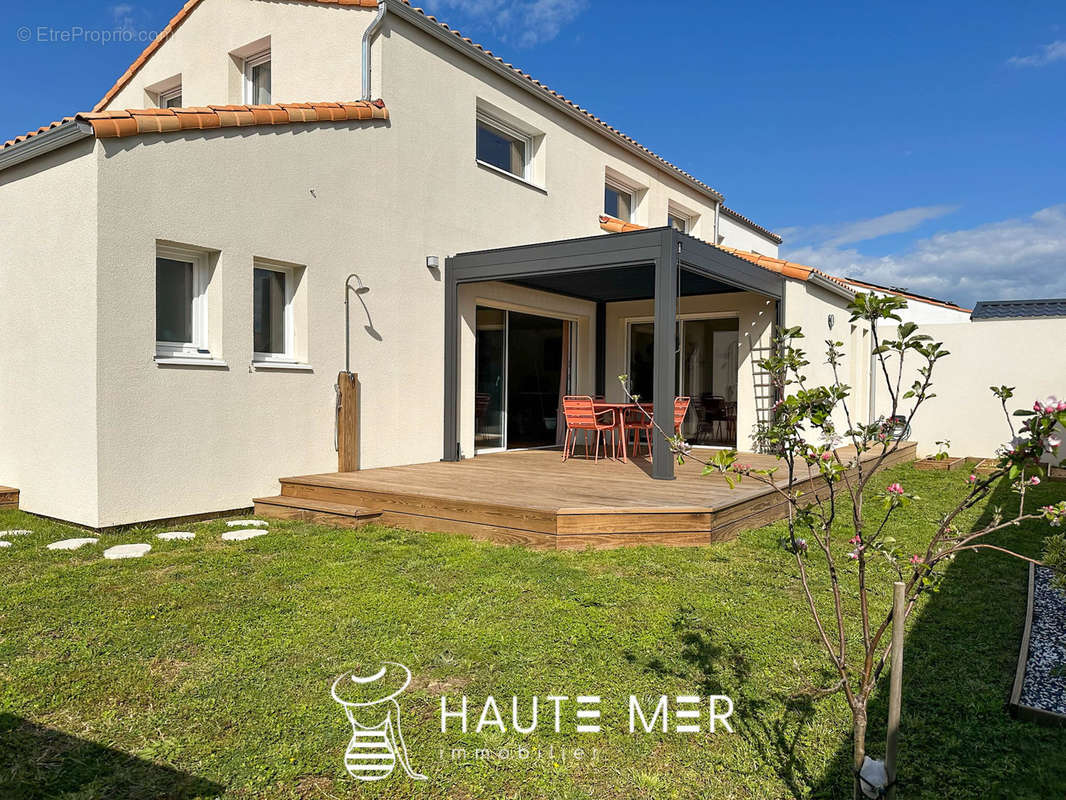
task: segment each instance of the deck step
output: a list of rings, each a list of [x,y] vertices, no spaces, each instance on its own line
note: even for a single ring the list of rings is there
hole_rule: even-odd
[[[6,486],[0,486],[0,510],[5,509],[19,509],[19,490],[15,488]]]
[[[280,495],[271,497],[257,498],[253,499],[256,515],[280,519],[286,519],[322,523],[343,527],[358,527],[377,520],[381,515],[381,510],[363,507],[351,504]]]

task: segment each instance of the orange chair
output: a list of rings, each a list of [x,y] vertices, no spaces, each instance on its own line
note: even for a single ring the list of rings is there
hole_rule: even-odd
[[[648,459],[652,457],[651,432],[654,426],[652,409],[628,409],[626,413],[626,430],[634,430],[634,455],[638,454],[641,433],[644,434]],[[675,398],[674,405],[674,435],[680,435],[681,429],[691,403],[691,397],[684,396]]]
[[[627,433],[632,430],[634,434],[633,445],[633,456],[639,455],[640,434],[644,434],[647,450],[647,457],[651,459],[651,432],[654,426],[653,417],[653,407],[649,404],[641,404],[641,408],[626,408],[625,413],[625,428]]]
[[[674,435],[680,435],[682,426],[690,406],[691,402],[691,398],[687,396],[675,397],[674,406]]]
[[[595,432],[594,460],[598,460],[600,439],[603,433],[611,431],[612,455],[617,456],[617,444],[614,433],[616,426],[616,416],[613,410],[596,413],[593,400],[590,396],[563,396],[563,412],[567,428],[564,441],[563,461],[573,455],[578,431],[584,431],[585,447],[585,455],[588,456],[588,437],[590,432]],[[604,454],[606,459],[606,439],[604,436]],[[610,420],[602,423],[600,417],[606,417]]]

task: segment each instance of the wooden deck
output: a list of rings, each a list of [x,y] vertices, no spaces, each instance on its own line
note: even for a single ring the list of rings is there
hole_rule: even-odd
[[[258,515],[358,526],[371,520],[415,530],[455,532],[504,543],[551,549],[609,548],[642,544],[701,545],[733,538],[741,530],[759,527],[784,516],[787,508],[773,490],[749,479],[731,490],[721,475],[701,476],[701,466],[692,460],[678,467],[675,481],[657,481],[650,477],[650,464],[642,459],[625,463],[572,459],[562,463],[558,450],[540,450],[486,455],[455,463],[443,462],[283,478],[281,495],[254,501]],[[915,444],[906,442],[892,458],[892,464],[915,459]],[[740,460],[757,467],[773,466],[776,458],[746,453]]]
[[[0,486],[0,510],[7,509],[19,509],[19,490],[15,488],[6,486]]]

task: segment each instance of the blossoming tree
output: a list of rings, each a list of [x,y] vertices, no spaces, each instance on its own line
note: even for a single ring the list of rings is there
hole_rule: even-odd
[[[990,535],[1026,520],[1044,519],[1057,527],[1066,517],[1066,503],[1030,509],[1025,493],[1046,474],[1044,461],[1061,443],[1055,430],[1066,423],[1066,403],[1051,399],[1011,415],[1006,408],[1014,391],[1009,387],[991,387],[1004,408],[1013,440],[1000,450],[995,468],[988,475],[969,474],[957,505],[939,519],[920,552],[903,552],[887,532],[890,519],[920,499],[896,482],[874,492],[880,506],[868,515],[865,494],[902,443],[895,427],[902,414],[910,423],[932,397],[934,367],[949,352],[898,315],[907,303],[902,297],[858,294],[849,308],[852,322],[864,321],[869,325],[878,376],[888,391],[890,409],[887,419],[861,421],[849,400],[852,389],[839,378],[844,356],[842,342],[826,341],[826,359],[834,379],[826,386],[811,386],[806,376],[807,356],[798,345],[804,334],[798,326],[777,331],[773,355],[758,362],[771,378],[778,399],[772,410],[772,419],[757,431],[761,446],[780,457],[779,467],[758,470],[739,461],[736,451],[722,450],[704,462],[704,473],[721,473],[731,486],[742,480],[755,480],[776,491],[788,506],[786,547],[794,556],[806,606],[838,681],[830,690],[844,693],[853,717],[854,796],[860,797],[859,774],[866,754],[867,706],[891,652],[892,612],[875,619],[870,605],[872,559],[886,559],[890,573],[905,585],[904,621],[924,593],[936,589],[944,564],[965,551],[996,550],[1034,562],[995,543]],[[979,530],[962,530],[956,525],[960,515],[986,499],[1004,478],[1017,496],[1009,513],[999,507]],[[814,570],[824,571],[830,590],[829,611],[816,600],[810,577]],[[840,580],[844,569],[855,570],[858,584],[857,606],[845,602]],[[680,438],[663,432],[679,460],[694,457],[691,448]],[[860,644],[853,647],[850,631],[858,629]],[[917,377],[907,386],[904,379],[912,368]],[[890,319],[896,323],[894,333],[884,334]],[[842,524],[851,535],[839,535]]]

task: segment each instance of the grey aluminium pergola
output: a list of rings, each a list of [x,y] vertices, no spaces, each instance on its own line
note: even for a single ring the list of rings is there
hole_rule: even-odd
[[[602,392],[604,381],[603,319],[606,303],[619,300],[654,299],[653,396],[655,423],[660,430],[672,431],[676,361],[675,325],[679,296],[742,291],[753,292],[775,300],[778,325],[783,319],[784,277],[668,227],[457,254],[445,260],[445,361],[443,461],[459,460],[459,286],[486,281],[505,281],[597,302],[597,389]],[[653,438],[653,478],[674,479],[674,463],[666,438],[657,431]]]

